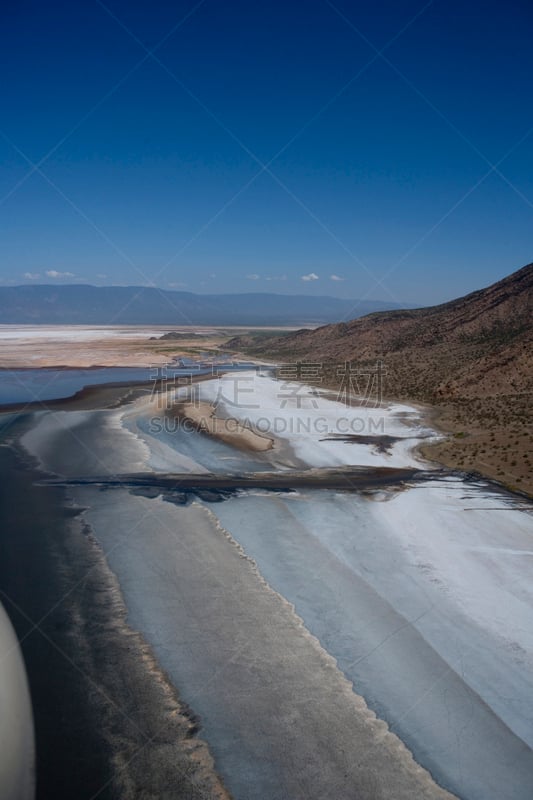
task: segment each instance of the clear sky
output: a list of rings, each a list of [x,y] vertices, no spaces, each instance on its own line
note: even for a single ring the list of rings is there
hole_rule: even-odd
[[[268,291],[320,294],[424,304],[443,301],[490,283],[533,260],[533,6],[529,0],[434,0],[351,0],[258,3],[251,0],[179,0],[149,3],[145,0],[79,0],[21,1],[3,6],[1,31],[0,196],[1,283],[84,282],[99,284],[149,284],[200,292]]]

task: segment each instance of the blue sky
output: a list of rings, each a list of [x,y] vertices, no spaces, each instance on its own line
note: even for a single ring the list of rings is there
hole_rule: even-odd
[[[454,0],[353,2],[321,0],[260,4],[242,0],[150,3],[118,0],[42,3],[22,0],[3,10],[0,55],[3,76],[0,127],[0,279],[1,283],[86,282],[101,284],[149,284],[200,292],[267,291],[320,294],[424,304],[444,301],[492,282],[533,260],[533,8],[528,0],[468,2]]]

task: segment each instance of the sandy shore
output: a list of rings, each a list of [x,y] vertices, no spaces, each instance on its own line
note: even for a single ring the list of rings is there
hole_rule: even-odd
[[[219,439],[235,447],[254,452],[262,452],[272,449],[274,445],[274,439],[258,432],[250,426],[245,426],[233,417],[217,417],[216,407],[206,402],[198,402],[196,403],[178,403],[173,410],[177,418],[191,422],[196,430]]]

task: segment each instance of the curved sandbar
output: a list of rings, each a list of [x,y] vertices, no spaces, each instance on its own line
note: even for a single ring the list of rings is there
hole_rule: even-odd
[[[195,403],[185,402],[176,405],[174,409],[176,418],[191,423],[195,430],[218,439],[237,448],[256,452],[260,452],[272,449],[274,445],[274,439],[258,432],[250,425],[246,425],[234,418],[230,417],[223,418],[216,416],[216,407],[208,402],[199,402]]]

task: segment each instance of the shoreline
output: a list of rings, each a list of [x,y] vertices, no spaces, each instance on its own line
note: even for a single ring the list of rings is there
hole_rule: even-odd
[[[53,482],[67,484],[72,483],[77,485],[71,493],[76,499],[79,506],[64,509],[64,513],[71,518],[70,529],[75,530],[83,521],[88,524],[85,530],[85,539],[88,547],[93,536],[98,541],[100,548],[109,552],[108,562],[112,578],[105,586],[100,582],[87,582],[84,586],[85,602],[96,604],[96,610],[107,613],[112,620],[108,629],[105,618],[102,626],[98,617],[90,613],[93,606],[89,605],[88,612],[80,615],[91,622],[83,629],[91,643],[90,653],[94,655],[93,642],[97,649],[101,646],[102,666],[107,668],[109,660],[113,661],[113,673],[121,673],[121,668],[117,669],[117,663],[122,663],[120,655],[114,647],[118,647],[117,642],[124,635],[129,643],[125,657],[144,661],[143,651],[135,646],[135,631],[141,631],[141,642],[150,641],[158,662],[150,662],[151,666],[149,670],[151,678],[157,683],[164,674],[156,664],[161,664],[175,687],[176,685],[199,715],[204,717],[205,738],[212,744],[212,752],[220,764],[227,765],[223,758],[224,744],[232,734],[231,716],[237,712],[230,705],[224,708],[224,697],[230,684],[232,689],[229,693],[230,698],[233,692],[238,693],[251,678],[247,666],[233,661],[232,643],[240,636],[251,642],[256,634],[261,629],[258,624],[270,619],[270,613],[265,613],[264,618],[260,615],[255,622],[249,619],[250,628],[247,634],[240,627],[247,614],[256,614],[255,602],[263,604],[267,600],[261,595],[256,595],[257,587],[251,582],[248,589],[253,602],[245,602],[239,595],[227,590],[231,586],[240,585],[239,581],[244,577],[240,567],[234,563],[235,553],[220,542],[217,537],[213,538],[212,524],[206,524],[204,531],[201,524],[201,515],[196,502],[179,510],[179,524],[176,510],[171,503],[166,503],[167,497],[155,499],[153,495],[128,491],[128,487],[122,479],[118,492],[110,496],[100,492],[98,487],[91,488],[90,484],[99,483],[97,478],[82,486],[76,481],[51,481],[43,480],[32,485],[32,491],[50,492],[53,497],[58,492],[65,494],[63,489],[42,485]],[[197,670],[206,669],[205,665],[211,663],[214,670],[214,675],[219,675],[215,668],[219,662],[221,645],[228,648],[227,655],[234,671],[243,670],[241,677],[226,674],[221,681],[220,690],[216,697],[196,699],[198,688],[203,691],[203,684],[195,684]],[[273,680],[284,663],[285,656],[289,651],[286,646],[281,648],[282,653],[275,657],[280,659],[271,673],[266,667],[275,651],[273,639],[271,647],[267,648],[262,657],[261,662],[268,678]],[[323,719],[318,712],[321,706],[317,699],[322,696],[326,690],[320,682],[313,688],[319,692],[315,696],[316,710],[308,712],[304,704],[300,713],[308,719],[307,715],[318,714],[316,721],[316,735],[325,733]],[[168,601],[163,598],[165,581],[169,581],[167,588],[169,592],[168,597],[186,597],[187,601],[177,622],[177,607],[169,616],[167,607]],[[107,401],[117,404],[128,402],[131,396],[128,392],[132,387],[111,387],[110,393],[104,393]],[[132,627],[123,632],[121,625],[121,610],[112,603],[117,589],[120,598],[124,597],[128,607],[128,615]],[[188,647],[198,648],[198,661],[190,666],[190,676],[183,672],[187,654],[179,649],[184,641]],[[78,567],[79,552],[70,550],[67,558],[57,564],[55,568],[61,573]],[[224,615],[217,620],[220,597],[224,597],[224,604],[235,603],[235,614],[230,615],[230,622]],[[329,720],[325,727],[334,740],[334,732],[337,728],[336,718],[329,718],[331,709],[327,706],[322,706],[322,711]],[[161,587],[154,596],[136,588],[143,585],[143,581],[147,581],[149,586],[156,579]],[[217,530],[233,530],[231,522],[231,506],[233,502],[230,498],[230,502],[219,507],[223,513],[230,513],[230,524],[226,528],[223,522],[216,526]],[[341,759],[337,748],[334,748],[327,768],[330,772]],[[300,528],[296,526],[293,532],[292,527],[286,531],[290,546],[297,541]],[[240,726],[246,726],[255,714],[248,713],[243,716],[236,715],[235,722]],[[151,516],[150,525],[145,529],[136,530],[136,521],[147,515]],[[107,685],[107,694],[113,696],[113,691],[121,691],[123,687],[114,683],[112,674]],[[409,418],[418,417],[418,411],[423,412],[419,405],[416,414],[409,414],[407,408],[395,410],[400,415],[404,412],[404,421],[409,425]],[[303,679],[300,666],[295,664],[294,673],[297,687],[302,688]],[[277,694],[271,695],[266,691],[261,702],[265,704],[259,708],[270,709],[272,700]],[[163,488],[172,488],[177,476],[170,474],[157,477],[158,481],[169,481],[170,485]],[[143,484],[153,481],[153,476],[149,474],[137,476],[128,475]],[[239,625],[234,631],[227,630],[223,636],[220,629],[231,624],[231,619],[238,621]],[[250,667],[254,676],[257,654],[255,647],[250,655]],[[93,387],[91,402],[93,408],[101,408],[102,404],[94,405],[100,390]],[[244,697],[244,707],[250,712],[255,712],[257,700],[251,699],[249,707]],[[183,477],[191,483],[190,488],[199,483],[197,475]],[[128,696],[135,696],[139,694],[135,686],[130,683],[128,687]],[[290,693],[282,704],[284,709],[290,706],[294,698]],[[284,503],[284,496],[279,500],[272,498],[270,508],[274,511],[278,503]],[[178,524],[179,538],[169,541],[169,536]],[[198,548],[196,557],[189,561],[189,548]],[[377,502],[370,512],[379,516],[381,505]],[[383,477],[392,478],[392,469],[384,467]],[[195,616],[189,619],[187,602],[194,608]],[[359,467],[363,476],[367,473],[372,473],[372,467]],[[254,479],[258,481],[270,480],[272,476],[259,475]],[[265,688],[264,680],[257,683],[257,691],[263,692]],[[213,702],[218,710],[215,714],[214,722],[210,715]],[[246,534],[242,531],[232,536],[232,540],[236,541]],[[19,430],[28,424],[27,418],[21,417]],[[301,754],[303,745],[296,742],[294,751]],[[93,573],[94,578],[102,574],[95,563]],[[36,512],[30,506],[25,512],[30,517]],[[98,675],[106,673],[99,666],[101,660],[97,659]],[[279,731],[273,730],[271,742],[276,741]],[[261,503],[267,510],[266,501],[254,499],[250,502]],[[133,733],[126,743],[126,749],[131,741],[137,742]],[[77,512],[83,508],[88,510],[81,517],[77,517]],[[242,476],[232,476],[230,481],[238,483]],[[309,686],[305,685],[304,697],[309,698]],[[288,594],[278,588],[280,598],[285,598]],[[227,481],[227,477],[222,474],[215,481]],[[328,586],[336,585],[337,575],[335,580],[326,582]],[[233,773],[230,768],[225,776],[227,781]],[[205,380],[213,379],[211,375],[197,377]],[[205,481],[213,483],[213,476],[206,476]],[[82,470],[85,464],[80,460],[77,469]],[[436,470],[430,473],[434,479],[439,477]],[[179,582],[174,586],[174,575],[179,576]],[[366,692],[356,690],[361,697],[366,697]],[[142,393],[146,393],[146,387],[136,387]],[[145,711],[142,707],[139,713],[141,721]],[[275,518],[272,517],[272,531],[275,531]],[[305,680],[309,682],[315,679],[309,674]],[[74,536],[80,548],[80,535]],[[128,794],[121,790],[120,796],[127,798]],[[119,590],[114,575],[121,581]],[[211,496],[204,500],[209,503],[214,501]],[[255,692],[249,691],[250,698],[255,698]],[[117,542],[125,545],[115,550]],[[158,597],[161,593],[161,607],[158,606]],[[290,728],[286,728],[286,735],[291,736]],[[204,631],[202,637],[197,635],[198,630]],[[278,541],[281,548],[285,536]],[[198,628],[197,614],[202,622]],[[353,576],[348,585],[353,588]],[[263,535],[261,539],[265,542],[269,538]],[[241,543],[247,553],[249,547]],[[404,497],[403,493],[397,493],[398,498]],[[298,637],[302,630],[297,625]],[[286,478],[290,483],[292,478],[289,474]],[[320,474],[317,488],[323,488],[320,484]],[[292,601],[286,601],[290,610]],[[170,647],[171,641],[175,641],[175,647]],[[261,643],[261,634],[258,639],[257,646]],[[282,558],[280,563],[285,564],[287,560]],[[339,504],[344,501],[338,499],[334,501]],[[321,470],[314,468],[314,475]],[[328,691],[335,687],[328,684]],[[81,565],[89,563],[81,559]],[[270,581],[270,585],[275,586],[276,582]],[[58,438],[55,446],[60,447]],[[385,718],[378,712],[379,719]],[[216,557],[218,547],[222,548]],[[165,643],[160,652],[161,642]],[[310,475],[302,475],[303,480]],[[226,568],[226,578],[222,579]],[[160,792],[157,797],[165,797]],[[304,662],[311,654],[307,653]],[[408,751],[413,752],[407,743]],[[107,751],[103,746],[104,757]],[[244,527],[253,529],[253,525]],[[79,619],[79,615],[74,615],[75,619]],[[326,646],[325,652],[331,652]],[[406,741],[401,736],[399,741]],[[342,777],[343,769],[338,774]],[[261,739],[260,746],[265,745]],[[74,471],[73,476],[80,474]],[[220,640],[217,646],[217,636]],[[380,707],[378,701],[377,706],[378,711]],[[217,729],[216,724],[222,725]],[[214,589],[212,598],[210,593]],[[401,623],[399,630],[403,630]],[[216,694],[214,686],[212,691]],[[200,536],[204,541],[199,541]],[[179,549],[184,545],[184,550]],[[150,706],[149,713],[153,710]],[[376,757],[379,763],[378,753]]]
[[[423,460],[430,463],[480,476],[492,484],[500,487],[514,495],[533,501],[533,469],[523,478],[518,479],[516,474],[508,473],[502,469],[502,463],[490,463],[487,459],[496,459],[497,455],[496,447],[490,444],[491,440],[489,430],[480,426],[465,432],[465,425],[452,420],[450,409],[436,405],[424,405],[410,401],[414,407],[420,407],[433,428],[440,436],[438,440],[422,442],[415,447],[415,453],[419,453]]]
[[[9,531],[0,534],[2,599],[20,640],[29,680],[35,719],[37,762],[37,800],[64,800],[93,798],[134,800],[141,795],[169,799],[178,796],[188,800],[227,800],[231,799],[219,779],[207,744],[197,735],[198,721],[159,665],[149,644],[127,622],[128,613],[118,581],[108,564],[105,554],[83,519],[82,508],[75,507],[61,487],[42,488],[39,484],[44,475],[18,447],[0,448],[0,461],[4,478],[0,492],[11,500],[19,496],[25,497],[11,512]],[[28,551],[34,555],[29,565],[25,556]],[[36,524],[36,513],[45,523]]]
[[[241,423],[233,417],[218,417],[216,405],[206,402],[199,402],[177,401],[170,412],[176,420],[190,422],[197,431],[233,446],[251,452],[264,452],[275,448],[275,438],[260,433],[252,428]]]
[[[45,400],[35,400],[31,401],[0,404],[0,414],[16,413],[58,409],[67,410],[95,410],[115,407],[119,407],[145,394],[154,387],[154,382],[158,383],[157,390],[159,394],[167,388],[165,379],[143,381],[116,381],[98,384],[88,384],[68,397]],[[216,377],[209,373],[190,375],[192,384]],[[167,381],[172,384],[172,377]],[[67,370],[76,368],[66,367]]]
[[[90,385],[85,386],[68,397],[45,400],[34,400],[0,404],[0,414],[31,412],[42,410],[52,410],[66,406],[66,410],[91,410],[101,408],[108,408],[110,403],[121,401],[126,403],[130,398],[134,400],[133,394],[138,391],[139,395],[153,385],[153,380],[139,383],[123,382],[114,382]]]
[[[398,397],[387,396],[382,399],[381,405],[408,404],[418,411],[422,419],[437,434],[413,446],[412,451],[416,458],[424,463],[451,470],[461,474],[481,478],[489,484],[514,496],[533,501],[533,469],[530,469],[528,481],[520,481],[521,485],[517,485],[516,476],[508,475],[507,479],[499,473],[499,466],[490,464],[477,454],[465,458],[465,451],[471,443],[475,446],[475,440],[470,439],[470,433],[465,431],[465,425],[451,420],[451,410],[444,406],[412,399],[404,396]],[[489,434],[488,429],[479,428],[473,435],[485,434],[485,439]],[[357,406],[358,398],[354,395],[350,395],[350,399]],[[325,396],[331,390],[325,387],[323,391]]]
[[[425,402],[404,396],[395,397],[387,396],[382,399],[382,404],[407,404],[419,411],[422,418],[437,435],[419,443],[413,447],[413,453],[424,462],[471,475],[476,475],[516,496],[533,500],[533,469],[529,468],[529,474],[521,477],[504,471],[500,463],[488,463],[487,458],[496,458],[500,455],[491,440],[499,436],[500,440],[508,440],[512,437],[501,429],[494,438],[490,429],[474,421],[474,425],[465,415],[457,419],[455,415],[455,407],[451,402],[447,405]],[[533,436],[530,436],[530,448],[533,448]],[[507,445],[501,445],[502,450]],[[357,400],[354,395],[352,399]]]
[[[20,493],[25,501],[18,503],[9,527],[17,536],[0,536],[3,553],[15,547],[14,556],[0,563],[0,574],[14,606],[7,605],[22,640],[36,715],[38,763],[38,800],[53,796],[57,800],[88,800],[97,794],[104,800],[135,800],[140,796],[152,796],[162,800],[226,800],[230,798],[215,768],[212,752],[198,731],[200,721],[174,688],[181,683],[171,680],[137,625],[127,623],[133,612],[125,606],[124,591],[85,510],[85,503],[75,504],[62,487],[44,484],[48,475],[33,465],[33,458],[17,447],[0,448],[0,459],[6,475],[2,488],[12,501]],[[376,758],[399,759],[401,796],[407,798],[411,787],[423,798],[450,797],[413,758],[409,750],[366,706],[341,675],[335,674],[356,713],[352,721],[366,747],[376,750]],[[294,622],[292,606],[270,590],[256,598],[268,606],[273,603],[289,634],[298,633],[298,647],[315,660],[325,674],[334,670],[334,661],[312,642],[297,618]],[[235,571],[235,581],[241,573],[242,556],[223,540],[219,544]],[[341,708],[332,686],[328,691],[344,718],[340,730],[345,737],[351,730],[349,711]],[[32,567],[40,577],[29,581],[21,566],[29,549],[32,553]],[[366,770],[353,776],[354,784],[377,780]],[[21,417],[12,433],[20,438],[29,424]],[[253,597],[258,592],[255,573],[247,577]],[[311,688],[316,691],[322,683],[310,673]],[[275,665],[285,670],[285,657],[276,656]],[[300,673],[295,663],[290,672],[293,681]],[[333,776],[337,767],[335,758],[327,768]],[[307,704],[307,690],[299,701],[303,710]],[[25,611],[17,620],[14,602]],[[46,519],[45,527],[36,524],[36,517]],[[343,771],[349,766],[339,754]],[[15,582],[12,587],[4,568]],[[206,534],[211,537],[211,526],[206,526]],[[385,772],[395,772],[391,763]]]
[[[456,471],[463,474],[477,476],[515,496],[529,500],[533,500],[533,469],[528,483],[522,486],[517,486],[511,475],[507,481],[482,459],[472,458],[466,466],[464,458],[463,426],[451,422],[446,416],[449,412],[440,406],[406,398],[385,397],[382,402],[383,405],[390,404],[407,403],[419,411],[423,420],[428,421],[429,425],[439,437],[438,441],[423,441],[413,447],[413,454],[423,462]],[[13,403],[0,405],[0,418],[4,414],[52,410],[95,410],[101,408],[117,408],[145,394],[153,385],[153,381],[139,382],[132,383],[128,381],[88,385],[68,397],[49,400]],[[213,374],[192,375],[192,383],[213,379]],[[326,397],[331,390],[325,386],[321,392]],[[218,432],[204,431],[207,435],[212,435],[218,438]],[[239,439],[240,433],[236,430],[231,439]],[[356,406],[358,400],[357,396],[349,396]],[[273,449],[276,443],[269,438],[273,445],[267,449]],[[246,443],[242,443],[243,449],[249,449]],[[240,446],[235,440],[228,443]],[[77,367],[64,367],[65,371]],[[163,391],[165,386],[160,386],[158,391]],[[27,367],[30,371],[37,368]]]
[[[406,403],[415,408],[440,438],[436,440],[423,441],[413,447],[413,453],[423,462],[456,471],[463,474],[478,476],[515,496],[529,500],[533,500],[533,469],[529,482],[522,486],[517,486],[515,480],[496,474],[497,470],[482,459],[474,457],[466,465],[464,459],[465,439],[468,446],[468,438],[463,436],[463,426],[451,422],[448,410],[440,406],[406,398],[384,397],[382,405]],[[5,414],[51,410],[95,410],[101,408],[117,408],[145,394],[153,385],[153,381],[133,382],[128,381],[88,385],[68,397],[49,400],[13,403],[0,405],[0,417]],[[192,375],[192,384],[216,377],[210,374]],[[325,387],[320,391],[326,398],[331,390]],[[212,435],[218,438],[218,432],[204,431],[207,435]],[[349,396],[356,406],[358,401],[357,396]],[[232,435],[232,439],[239,439],[240,431]],[[165,386],[161,385],[157,391],[163,391]],[[239,446],[238,442],[233,441],[228,443]],[[247,443],[243,443],[241,447],[248,449]],[[65,371],[77,367],[64,367]],[[275,446],[275,442],[269,438],[272,443],[271,449]],[[30,371],[36,368],[28,367]],[[228,421],[221,418],[221,422]]]
[[[177,522],[175,507],[163,500],[128,495],[123,488],[113,501],[87,486],[75,492],[80,502],[90,507],[85,517],[106,548],[118,540],[133,547],[137,556],[133,563],[121,546],[111,552],[111,569],[126,578],[124,592],[133,624],[159,649],[160,661],[198,713],[221,775],[236,798],[258,797],[317,798],[327,796],[332,787],[336,797],[382,797],[440,799],[456,797],[435,781],[429,768],[421,766],[403,740],[372,710],[332,656],[308,628],[291,603],[270,584],[257,564],[205,503],[194,503],[180,510],[179,537],[168,537]],[[137,530],[121,520],[126,507],[134,519],[145,514],[151,504],[149,543],[145,530]],[[148,595],[136,589],[144,581],[158,581],[158,590]]]
[[[528,397],[533,403],[533,396],[525,394],[522,406],[516,402],[519,395],[496,395],[482,398],[466,397],[450,398],[440,403],[424,401],[403,395],[382,397],[382,404],[406,403],[419,410],[424,418],[429,420],[430,426],[443,438],[439,441],[424,442],[413,449],[424,461],[464,472],[478,474],[490,482],[519,497],[533,500],[533,464],[528,455],[533,449],[533,429],[530,410],[526,411]],[[520,462],[514,450],[510,459],[508,451],[512,440],[515,449],[520,440],[521,454]],[[325,383],[319,391],[334,393],[334,388]],[[252,358],[247,352],[237,352],[237,357]],[[529,433],[523,419],[529,412]],[[494,412],[499,423],[494,425]],[[511,422],[506,421],[507,412]],[[516,429],[511,430],[513,422]],[[358,400],[352,394],[351,399]],[[281,364],[279,358],[275,363]],[[516,428],[523,429],[519,433]]]

